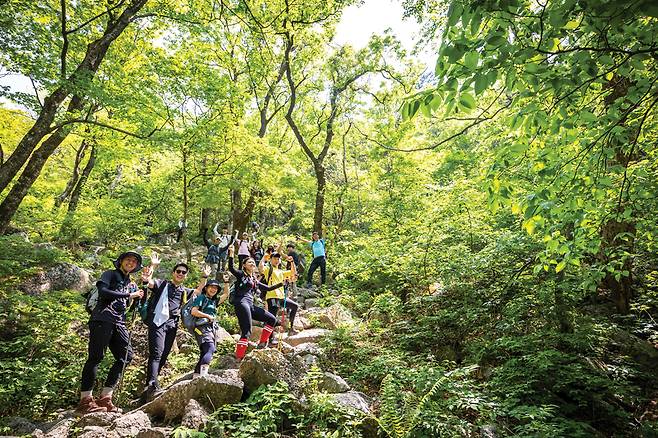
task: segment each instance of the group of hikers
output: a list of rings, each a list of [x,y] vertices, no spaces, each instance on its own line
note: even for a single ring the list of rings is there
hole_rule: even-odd
[[[262,249],[262,242],[247,233],[230,235],[226,227],[219,233],[215,224],[212,241],[204,238],[208,251],[200,280],[195,289],[185,287],[184,283],[190,270],[188,264],[180,262],[173,267],[170,279],[153,279],[153,273],[161,262],[157,254],[152,254],[150,266],[143,267],[141,254],[133,251],[121,253],[114,262],[114,269],[103,272],[97,283],[98,301],[90,314],[88,356],[82,371],[80,400],[75,413],[81,415],[94,412],[122,412],[112,401],[113,392],[133,355],[125,317],[131,307],[140,302],[145,303],[144,321],[148,328],[148,356],[145,388],[140,398],[142,402],[148,402],[161,394],[158,377],[167,360],[175,339],[183,309],[189,301],[195,322],[192,330],[200,349],[199,359],[195,367],[193,377],[206,376],[214,353],[217,309],[226,300],[233,306],[240,328],[240,337],[236,344],[235,357],[239,362],[245,356],[252,330],[252,320],[261,321],[264,325],[257,348],[263,348],[277,343],[273,331],[287,319],[289,336],[295,334],[293,324],[299,306],[293,299],[298,274],[304,269],[303,258],[295,249],[295,243],[287,243],[285,255],[281,243]],[[314,270],[321,269],[321,284],[326,283],[326,243],[315,231],[311,240],[297,238],[308,244],[314,256],[306,278],[310,284]],[[115,360],[110,369],[99,397],[94,398],[92,393],[99,365],[108,347]],[[142,289],[130,276],[141,271]],[[254,297],[262,298],[263,308],[255,304]],[[237,245],[238,263],[233,261]]]

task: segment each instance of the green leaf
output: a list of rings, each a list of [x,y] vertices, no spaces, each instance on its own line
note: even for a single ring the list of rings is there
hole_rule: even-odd
[[[476,102],[473,96],[469,93],[462,93],[461,95],[460,93],[459,104],[462,106],[470,110],[474,109],[476,106]]]
[[[477,75],[475,79],[474,87],[475,93],[476,95],[480,95],[482,93],[488,88],[489,82],[487,77],[483,75]]]
[[[555,272],[558,273],[562,271],[566,266],[567,262],[564,260],[563,260],[557,264],[555,268]]]
[[[471,70],[475,70],[477,67],[479,59],[479,55],[477,51],[471,51],[466,54],[464,60],[464,65]]]
[[[448,13],[448,19],[447,26],[451,27],[455,25],[460,18],[463,12],[463,8],[461,4],[454,1],[450,6]]]
[[[563,27],[564,29],[571,30],[575,29],[579,27],[580,22],[575,20],[570,20],[572,21],[568,21]]]

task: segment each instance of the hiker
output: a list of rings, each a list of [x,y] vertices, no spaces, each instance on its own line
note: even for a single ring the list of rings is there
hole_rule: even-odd
[[[259,306],[254,306],[254,295],[258,290],[269,291],[282,286],[281,283],[269,286],[259,282],[255,277],[257,269],[254,259],[250,257],[244,260],[243,266],[243,270],[236,270],[233,265],[233,260],[234,248],[229,246],[228,261],[229,270],[236,278],[232,301],[240,327],[241,335],[236,347],[235,355],[238,360],[242,360],[246,353],[248,342],[252,329],[252,318],[266,324],[262,331],[259,343],[257,348],[264,348],[276,324],[276,317]]]
[[[176,242],[179,242],[188,226],[187,221],[182,218],[178,221],[177,231],[177,235]]]
[[[307,281],[308,285],[312,285],[312,276],[319,266],[320,267],[321,273],[321,285],[326,283],[326,244],[324,239],[320,239],[319,233],[315,230],[312,234],[312,241],[298,237],[301,240],[306,243],[309,243],[313,253],[313,258],[307,274]]]
[[[264,255],[264,251],[262,247],[262,240],[254,240],[252,243],[251,250],[250,252],[252,257],[253,257],[257,265],[259,264]]]
[[[200,357],[194,371],[193,377],[203,377],[208,375],[209,364],[216,349],[215,342],[216,320],[216,313],[218,305],[223,303],[228,297],[229,293],[229,283],[230,277],[228,273],[223,273],[223,293],[220,298],[219,293],[220,281],[212,279],[208,281],[202,290],[200,295],[196,296],[192,305],[191,315],[198,318],[194,333],[195,337],[200,349]]]
[[[242,239],[238,239],[238,230],[236,230],[234,238],[238,246],[238,261],[239,259],[238,268],[242,270],[243,263],[247,258],[251,257],[249,236],[246,231],[242,233]]]
[[[266,285],[287,283],[293,281],[296,277],[296,268],[293,262],[290,270],[284,270],[280,269],[281,259],[281,253],[275,252],[271,255],[268,266],[265,265],[265,258],[259,263],[259,269],[263,276],[263,281]],[[283,286],[269,291],[266,295],[265,299],[267,306],[267,311],[277,316],[279,309],[284,309],[289,315],[289,325],[288,335],[296,334],[293,328],[294,318],[300,305],[288,297]],[[293,260],[291,256],[286,256],[289,263]],[[273,339],[272,335],[269,339]]]
[[[231,242],[229,241],[225,246],[221,246],[222,242],[221,236],[214,234],[212,241],[207,238],[207,228],[204,232],[203,240],[208,250],[207,254],[204,260],[207,265],[211,267],[210,276],[211,278],[220,279],[220,263],[222,253],[226,258],[226,253]],[[223,272],[223,265],[222,270]]]
[[[179,262],[173,267],[171,280],[157,279],[152,279],[153,270],[148,267],[142,275],[143,285],[148,287],[151,291],[147,306],[147,314],[146,323],[148,327],[148,341],[149,351],[147,369],[146,388],[141,397],[142,402],[148,402],[162,393],[158,381],[158,376],[165,364],[176,336],[182,305],[189,299],[199,294],[205,285],[210,272],[210,266],[204,266],[201,278],[196,290],[184,287],[183,284],[189,271],[189,266],[185,263]]]
[[[223,227],[220,235],[218,232],[218,227],[219,223],[216,223],[213,229],[214,236],[219,236],[219,246],[220,250],[219,257],[219,271],[223,273],[225,270],[227,257],[228,247],[230,245],[233,243],[233,238],[228,232],[227,227]]]
[[[292,261],[289,258],[286,264],[286,269],[290,270],[294,264],[296,271],[296,275],[294,279],[290,281],[288,285],[292,293],[291,295],[294,296],[297,292],[297,276],[303,276],[305,267],[303,256],[298,253],[295,249],[296,247],[294,243],[288,243],[286,248],[286,252],[288,256],[292,257]]]
[[[128,251],[119,255],[117,259],[113,262],[115,269],[104,272],[96,284],[98,291],[98,302],[92,313],[88,323],[89,329],[88,357],[82,369],[80,401],[75,411],[76,415],[84,415],[93,412],[122,412],[112,402],[113,390],[126,366],[131,362],[133,355],[130,343],[130,338],[125,322],[129,300],[142,297],[143,293],[131,279],[130,274],[135,273],[142,269],[142,256],[134,251]],[[108,347],[115,360],[109,371],[99,398],[95,401],[92,393],[98,369]]]

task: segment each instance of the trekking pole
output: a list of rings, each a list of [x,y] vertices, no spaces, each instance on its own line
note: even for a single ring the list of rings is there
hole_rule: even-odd
[[[127,358],[129,353],[131,349],[131,343],[132,335],[134,330],[135,318],[139,304],[139,300],[137,300],[132,307],[130,319],[130,328],[128,331],[128,343],[125,354],[123,360],[122,369],[119,382],[118,383],[116,391],[117,399],[118,400],[122,386],[125,371],[127,363]]]
[[[285,331],[284,323],[285,325],[286,308],[288,292],[288,288],[284,286],[284,301],[283,305],[281,322],[281,326]],[[279,351],[282,351],[282,333],[283,332],[279,331],[279,338],[278,347]]]

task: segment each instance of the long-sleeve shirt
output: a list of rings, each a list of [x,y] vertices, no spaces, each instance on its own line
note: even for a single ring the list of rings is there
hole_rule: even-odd
[[[91,316],[91,321],[102,321],[111,322],[117,324],[125,324],[125,314],[131,291],[134,284],[130,282],[130,277],[120,270],[116,269],[105,271],[96,284],[98,290],[98,294],[99,301]],[[136,285],[134,289],[136,292]]]
[[[269,291],[281,287],[281,283],[269,286],[257,280],[252,276],[246,274],[243,270],[235,269],[233,262],[233,257],[228,257],[228,267],[230,272],[236,277],[235,288],[235,295],[237,300],[241,300],[244,296],[253,304],[253,297],[257,290]]]

